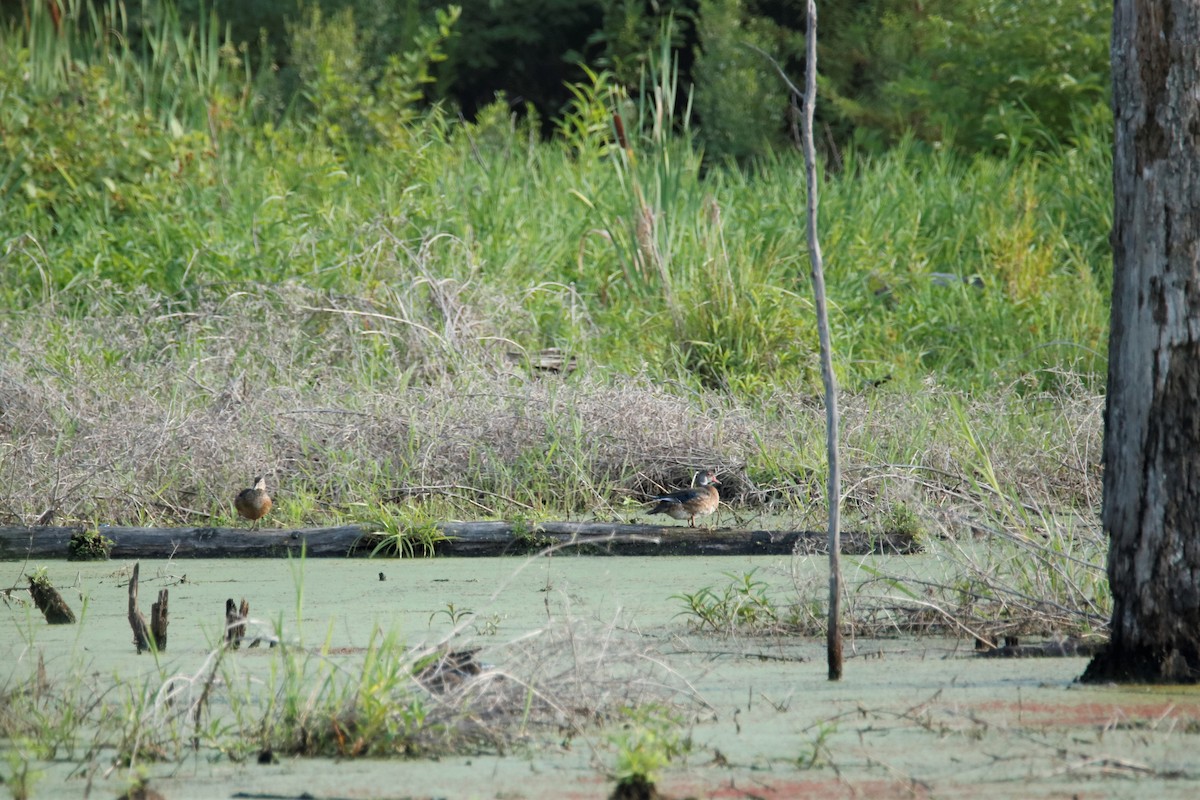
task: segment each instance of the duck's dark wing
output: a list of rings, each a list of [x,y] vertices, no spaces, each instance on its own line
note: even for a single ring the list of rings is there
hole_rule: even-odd
[[[706,489],[696,488],[690,488],[677,491],[670,494],[652,498],[653,501],[657,501],[661,504],[684,504],[695,501],[707,495]]]

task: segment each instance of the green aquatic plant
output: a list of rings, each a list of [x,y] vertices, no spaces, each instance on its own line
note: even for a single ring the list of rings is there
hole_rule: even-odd
[[[371,553],[371,557],[384,556],[394,556],[403,558],[430,557],[435,556],[437,544],[450,540],[441,530],[436,521],[416,507],[409,506],[401,507],[379,504],[375,524],[381,529],[369,535],[378,539]]]
[[[445,616],[452,627],[458,627],[461,622],[474,616],[475,612],[468,608],[458,608],[454,602],[448,602],[445,608],[437,610],[430,615],[430,624],[436,618],[440,616]]]
[[[616,749],[614,776],[617,785],[611,797],[618,798],[657,797],[655,786],[663,770],[677,758],[691,751],[691,739],[683,734],[683,724],[677,713],[666,707],[654,703],[621,709],[622,722],[618,730],[609,735],[609,739]]]
[[[927,529],[921,518],[908,503],[901,501],[892,504],[887,510],[882,521],[883,533],[893,534],[909,538],[917,542],[921,541],[927,534]]]
[[[671,599],[678,600],[685,606],[680,614],[689,617],[689,623],[699,629],[721,634],[740,632],[766,632],[778,629],[783,615],[778,605],[767,593],[768,583],[755,577],[758,567],[738,574],[731,572],[722,573],[730,580],[728,584],[718,589],[705,587],[693,593],[672,594]]]
[[[23,742],[10,740],[3,756],[3,765],[6,769],[0,775],[0,784],[4,785],[14,800],[29,800],[36,796],[34,788],[45,776],[45,772],[33,767]]]

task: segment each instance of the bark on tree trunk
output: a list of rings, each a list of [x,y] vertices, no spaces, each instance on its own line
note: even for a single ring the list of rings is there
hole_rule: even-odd
[[[149,650],[151,646],[150,633],[144,616],[138,606],[138,594],[140,563],[135,563],[128,588],[128,619],[131,626],[135,648],[138,654]]]
[[[1087,666],[1084,681],[1195,682],[1200,675],[1200,96],[1200,0],[1116,0],[1112,44],[1114,125],[1114,269],[1104,453],[1104,526],[1109,536],[1108,575],[1114,603],[1110,646]]]
[[[152,604],[151,612],[150,630],[157,649],[161,652],[166,650],[168,637],[169,615],[169,608],[168,604],[169,596],[168,590],[164,588],[159,591],[157,601]]]

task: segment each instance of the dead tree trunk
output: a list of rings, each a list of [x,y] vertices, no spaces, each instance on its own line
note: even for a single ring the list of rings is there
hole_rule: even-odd
[[[128,588],[128,620],[131,625],[136,652],[139,654],[150,649],[150,636],[145,618],[138,606],[138,590],[140,563],[135,563]]]
[[[1200,0],[1116,0],[1112,40],[1114,136],[1114,225],[1111,238],[1114,265],[1104,452],[1104,527],[1109,537],[1108,574],[1114,602],[1110,645],[1088,665],[1084,681],[1195,682],[1200,675],[1200,431],[1200,59],[1195,33],[1200,29]]]
[[[248,601],[243,597],[240,607],[236,606],[232,598],[226,600],[225,613],[225,636],[226,646],[235,649],[239,648],[245,636],[246,626],[246,621],[249,615],[249,608]]]
[[[152,603],[150,628],[156,648],[160,651],[166,650],[167,644],[167,631],[169,622],[168,613],[168,590],[164,588],[159,591],[157,602]]]

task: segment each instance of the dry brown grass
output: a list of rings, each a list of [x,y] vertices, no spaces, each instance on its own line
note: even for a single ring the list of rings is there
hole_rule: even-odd
[[[823,526],[824,416],[819,401],[788,386],[751,401],[613,372],[584,358],[571,376],[540,372],[507,357],[518,348],[498,334],[510,304],[484,296],[471,282],[418,277],[402,292],[384,290],[371,299],[338,297],[292,285],[215,296],[184,312],[147,295],[136,314],[95,309],[85,318],[72,319],[51,309],[0,321],[5,350],[0,365],[0,519],[7,523],[196,524],[232,522],[231,497],[251,476],[265,473],[276,500],[275,524],[310,524],[363,515],[379,502],[409,502],[445,516],[634,515],[647,495],[686,482],[695,468],[714,467],[721,471],[723,497],[742,523],[761,513],[786,514],[790,525]],[[1073,391],[1034,396],[1023,386],[1004,387],[988,397],[960,396],[931,385],[917,395],[879,391],[842,397],[845,494],[850,523],[883,526],[900,505],[928,519],[952,510],[985,525],[978,501],[993,490],[1016,490],[1031,504],[1085,510],[1098,507],[1101,398],[1064,379]]]
[[[692,684],[699,675],[682,676],[646,639],[618,629],[577,619],[557,619],[508,643],[487,647],[477,655],[484,665],[480,673],[431,696],[428,730],[452,736],[467,734],[480,737],[480,741],[503,750],[552,737],[565,744],[578,737],[594,748],[591,738],[600,728],[619,722],[621,711],[652,706],[674,709],[689,717],[707,706]]]

